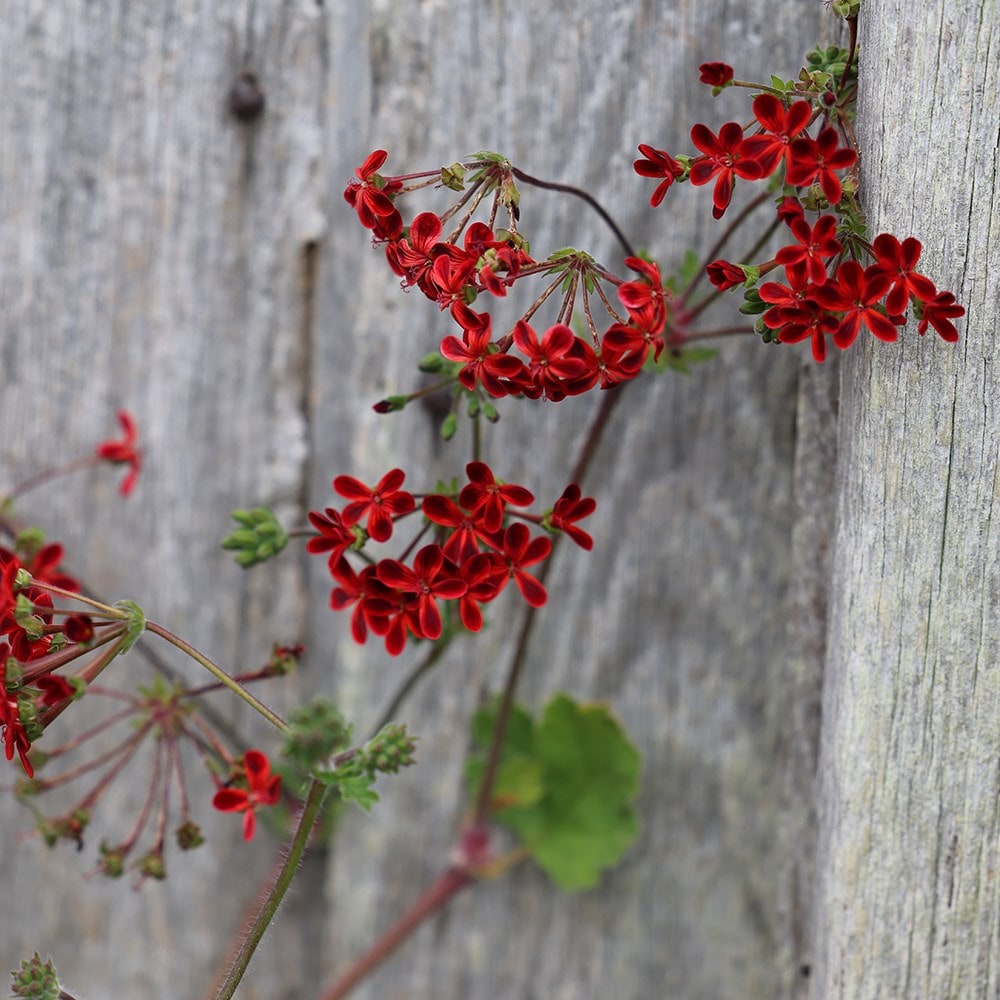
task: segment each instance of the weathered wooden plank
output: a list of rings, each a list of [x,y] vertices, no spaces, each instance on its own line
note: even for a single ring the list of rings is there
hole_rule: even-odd
[[[997,272],[997,104],[1000,9],[994,1],[908,5],[887,0],[865,6],[859,130],[873,227],[921,237],[925,250],[921,268],[968,307],[958,346],[946,347],[931,333],[922,341],[909,326],[897,351],[864,345],[844,365],[837,497],[838,529],[831,563],[834,585],[823,709],[817,938],[819,951],[814,997],[996,997],[1000,991],[1000,902],[997,895],[1000,679],[1000,551],[996,523],[998,440],[997,381],[1000,352],[992,320],[1000,294]]]
[[[329,583],[321,562],[288,557],[274,569],[241,576],[215,548],[233,506],[269,502],[292,521],[328,501],[333,474],[375,477],[396,463],[450,477],[465,463],[462,439],[445,449],[427,416],[376,418],[369,403],[412,384],[415,362],[449,327],[430,305],[401,295],[340,199],[343,185],[370,149],[385,145],[400,168],[432,167],[480,147],[500,149],[531,173],[588,186],[669,269],[690,240],[709,242],[704,193],[685,190],[655,214],[645,206],[650,187],[629,170],[637,141],[685,149],[689,124],[744,113],[728,94],[714,104],[696,78],[697,63],[738,53],[740,75],[794,71],[823,14],[793,1],[758,21],[722,2],[426,5],[284,3],[93,6],[26,3],[0,23],[0,157],[0,318],[3,325],[2,474],[9,481],[43,445],[68,458],[104,435],[117,404],[136,409],[149,448],[144,484],[134,503],[120,504],[106,475],[38,495],[27,511],[69,543],[80,574],[111,596],[132,596],[227,665],[258,663],[273,638],[306,637],[312,656],[281,704],[313,691],[335,695],[363,729],[377,716],[407,667],[373,648],[358,650],[326,606]],[[598,891],[567,899],[530,868],[469,893],[361,990],[359,996],[770,996],[788,987],[799,958],[777,898],[784,860],[786,662],[784,598],[791,576],[797,356],[731,344],[716,365],[688,379],[662,379],[632,389],[616,415],[587,491],[599,497],[595,552],[562,551],[525,680],[524,697],[537,705],[559,688],[612,703],[645,756],[641,843]],[[375,816],[349,815],[330,855],[317,855],[266,942],[242,997],[307,996],[382,929],[443,865],[467,801],[460,781],[468,716],[483,693],[500,685],[510,623],[498,609],[490,635],[456,648],[403,713],[421,739],[420,766],[389,785]],[[2,860],[5,895],[43,898],[0,943],[7,967],[33,948],[52,952],[71,986],[102,996],[199,996],[269,858],[269,844],[244,848],[230,819],[203,809],[211,842],[187,860],[171,859],[169,882],[134,895],[117,885],[78,884],[79,859],[30,846]],[[594,399],[507,408],[486,453],[501,474],[553,500],[567,481],[554,460],[578,444]],[[523,220],[537,254],[573,242],[617,264],[615,244],[577,202],[524,191]],[[267,94],[267,113],[250,127],[227,118],[224,97],[248,47]],[[3,807],[4,830],[22,829],[25,815]],[[109,961],[99,942],[135,942]]]

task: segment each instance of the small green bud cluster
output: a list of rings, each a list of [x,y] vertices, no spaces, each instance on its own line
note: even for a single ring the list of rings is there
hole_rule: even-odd
[[[248,568],[273,557],[287,545],[288,536],[272,512],[264,506],[250,510],[236,509],[231,515],[240,527],[225,538],[221,544],[224,549],[236,551],[235,561],[243,568]]]
[[[26,998],[26,1000],[58,1000],[68,997],[61,989],[58,981],[57,972],[51,960],[42,961],[37,951],[30,960],[22,960],[20,970],[12,973],[11,998]]]

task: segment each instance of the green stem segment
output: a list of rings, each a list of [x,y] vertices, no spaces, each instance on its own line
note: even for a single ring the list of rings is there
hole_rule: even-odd
[[[272,711],[237,681],[185,640],[154,622],[146,621],[146,630],[161,637],[188,655],[212,674],[226,687],[243,700],[283,733],[288,731],[289,725]]]
[[[321,810],[327,786],[317,780],[312,779],[294,836],[289,846],[285,861],[271,889],[266,896],[225,980],[216,996],[216,1000],[231,1000],[264,934],[274,917],[292,881],[309,842],[314,825]]]

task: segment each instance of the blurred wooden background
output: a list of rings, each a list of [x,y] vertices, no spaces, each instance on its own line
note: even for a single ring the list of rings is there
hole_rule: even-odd
[[[644,756],[640,841],[597,890],[565,897],[531,866],[466,893],[356,992],[360,998],[724,998],[1000,995],[997,864],[1000,671],[997,662],[997,352],[987,318],[996,305],[997,2],[868,3],[862,33],[862,144],[873,225],[924,239],[926,271],[970,308],[956,350],[909,330],[897,348],[860,343],[842,365],[811,366],[799,351],[732,342],[702,371],[635,384],[616,413],[585,491],[598,498],[594,552],[559,551],[521,694],[537,705],[559,690],[610,703]],[[147,455],[140,487],[124,502],[106,468],[31,494],[18,510],[67,545],[69,566],[103,595],[131,598],[233,671],[262,664],[273,641],[303,641],[310,651],[299,675],[267,692],[283,711],[318,693],[332,697],[366,731],[414,662],[351,643],[346,620],[329,613],[326,566],[293,544],[282,559],[245,574],[218,547],[234,507],[267,503],[290,525],[333,500],[330,479],[343,472],[371,481],[396,464],[450,478],[468,459],[465,439],[444,446],[423,410],[378,418],[370,404],[415,384],[414,364],[452,325],[416,293],[404,297],[341,197],[356,164],[383,146],[395,171],[434,168],[480,148],[497,149],[531,174],[587,187],[669,272],[687,248],[713,242],[707,192],[684,188],[650,211],[650,184],[631,173],[637,142],[685,151],[690,124],[747,116],[738,94],[712,99],[696,66],[725,58],[743,79],[795,74],[806,49],[834,37],[835,19],[820,3],[634,2],[351,3],[329,0],[101,4],[16,0],[0,23],[0,484],[85,452],[114,432],[118,406],[136,413]],[[69,990],[100,998],[203,997],[278,846],[263,835],[247,848],[232,817],[212,813],[207,782],[195,810],[209,843],[189,855],[167,854],[169,880],[132,893],[125,882],[82,881],[102,836],[121,840],[133,820],[142,789],[121,787],[100,806],[83,855],[17,839],[31,815],[4,798],[0,972],[36,950],[53,956]],[[309,998],[396,917],[445,864],[467,800],[461,779],[470,713],[501,682],[516,607],[508,602],[485,637],[459,642],[401,714],[419,738],[419,766],[383,784],[374,815],[349,812],[332,847],[311,857],[238,994],[250,1000]],[[553,500],[565,484],[564,466],[598,401],[591,395],[555,406],[506,404],[485,450],[499,474]],[[521,222],[537,256],[572,243],[617,268],[622,254],[596,218],[572,198],[524,189]],[[242,68],[258,75],[268,102],[260,121],[241,125],[226,112],[227,92]],[[220,706],[252,740],[266,735],[225,700]],[[147,678],[136,655],[116,670]]]

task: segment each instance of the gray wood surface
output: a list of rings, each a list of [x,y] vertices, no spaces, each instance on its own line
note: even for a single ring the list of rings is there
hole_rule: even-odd
[[[796,71],[802,53],[832,21],[819,4],[577,2],[403,5],[328,1],[108,5],[17,1],[0,18],[0,480],[85,452],[113,430],[118,405],[137,412],[148,454],[138,494],[122,503],[106,470],[35,493],[20,509],[68,544],[71,564],[91,586],[114,598],[129,596],[232,670],[261,663],[273,641],[305,640],[311,652],[300,674],[271,696],[284,711],[312,693],[334,696],[362,731],[378,716],[413,660],[353,646],[344,621],[329,614],[324,564],[296,551],[246,575],[216,548],[234,506],[269,503],[291,524],[333,499],[329,481],[340,472],[371,479],[402,463],[415,486],[463,467],[469,439],[442,446],[425,412],[377,418],[369,404],[415,383],[413,363],[451,327],[428,302],[402,294],[344,205],[341,189],[370,150],[383,145],[400,171],[439,166],[477,148],[496,148],[533,174],[587,186],[669,270],[687,245],[712,242],[706,191],[677,190],[656,213],[630,164],[638,141],[683,151],[693,120],[715,125],[746,110],[696,83],[699,62],[728,57],[743,78]],[[970,504],[948,503],[946,565],[932,581],[934,642],[950,642],[947,664],[978,647],[977,690],[942,667],[904,718],[943,705],[947,728],[891,730],[959,753],[974,718],[980,734],[964,786],[946,766],[930,771],[953,802],[995,807],[995,685],[989,686],[997,580],[971,523],[995,487],[983,477],[995,416],[985,380],[995,375],[982,317],[954,353],[933,342],[859,353],[842,375],[851,404],[834,432],[836,369],[800,368],[800,353],[735,343],[694,377],[636,384],[616,414],[586,490],[599,498],[595,552],[560,551],[522,692],[535,705],[561,689],[611,703],[644,754],[640,841],[598,890],[565,897],[530,866],[468,892],[358,991],[358,997],[746,998],[797,994],[805,982],[838,983],[837,947],[855,948],[839,893],[860,894],[870,869],[857,870],[859,752],[876,698],[854,712],[841,693],[863,669],[850,594],[874,598],[867,533],[906,546],[869,628],[874,660],[890,676],[917,554],[941,553],[940,516],[881,511],[869,472],[884,449],[935,448],[899,471],[893,496],[932,502],[916,485],[953,465]],[[80,880],[101,836],[122,836],[141,798],[142,777],[107,799],[83,855],[20,842],[0,859],[4,900],[23,900],[0,934],[0,970],[36,949],[53,955],[71,990],[108,998],[202,996],[277,848],[263,836],[246,848],[232,819],[196,808],[210,843],[189,856],[168,855],[169,880],[132,894],[124,884]],[[332,848],[314,855],[262,948],[241,998],[309,998],[419,894],[444,864],[468,802],[461,780],[469,714],[501,681],[516,606],[505,605],[482,640],[460,642],[401,714],[420,737],[420,765],[387,784],[375,814],[348,813]],[[886,111],[867,160],[876,215],[915,208],[912,225],[937,247],[930,271],[978,312],[997,299],[981,254],[960,255],[968,219],[986,219],[992,191],[961,173],[995,156],[996,134],[934,171],[932,129],[911,169],[890,174],[936,181],[930,205],[897,194],[875,170],[887,141],[919,147]],[[499,473],[553,499],[567,482],[561,468],[597,402],[586,397],[555,406],[508,406],[485,451]],[[952,32],[906,19],[926,58],[968,67],[949,95],[926,68],[913,85],[934,93],[920,104],[976,137],[986,132],[994,84],[959,54],[972,37],[995,60],[989,5]],[[598,222],[572,199],[523,191],[522,221],[536,255],[572,243],[617,266],[620,252]],[[969,921],[995,945],[997,912],[969,896],[997,841],[974,810],[954,861]],[[825,747],[820,909],[813,910],[813,790],[829,575],[834,580],[825,717],[839,720]],[[263,118],[243,126],[226,115],[226,92],[244,63],[260,75],[268,100]],[[900,54],[865,63],[870,91],[899,102]],[[838,438],[840,527],[829,574],[825,571]],[[31,820],[6,800],[0,818],[8,844]],[[254,741],[265,733],[223,700],[220,707]],[[871,52],[893,53],[892,39],[871,39]],[[953,212],[951,200],[972,189],[976,200]],[[147,676],[138,656],[116,669]],[[873,933],[902,925],[883,915]]]
[[[997,530],[1000,353],[993,319],[1000,296],[998,274],[997,176],[1000,7],[993,1],[916,5],[885,1],[864,32],[859,126],[872,227],[924,238],[923,269],[968,306],[960,343],[953,349],[909,327],[899,350],[861,349],[845,359],[840,414],[841,455],[836,488],[838,526],[832,556],[833,593],[823,706],[817,911],[819,951],[814,997],[995,997],[1000,995],[1000,900],[996,876],[1000,828],[1000,648],[1000,541]]]

